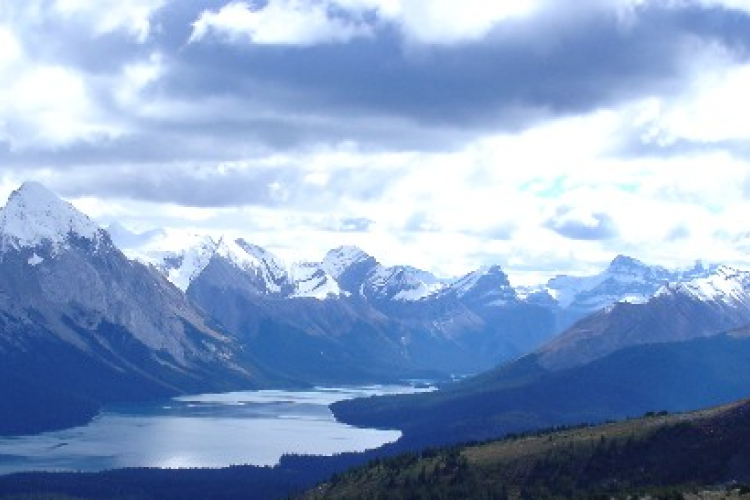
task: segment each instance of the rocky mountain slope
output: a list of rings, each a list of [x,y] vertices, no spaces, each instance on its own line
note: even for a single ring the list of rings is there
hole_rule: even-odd
[[[116,228],[124,245],[131,243],[129,255],[150,263],[227,329],[252,344],[272,366],[288,360],[294,376],[319,383],[380,378],[385,374],[395,377],[445,376],[482,371],[529,352],[580,318],[619,302],[643,303],[665,285],[706,275],[712,268],[699,265],[688,271],[672,271],[618,255],[604,272],[588,277],[558,276],[542,286],[516,289],[499,266],[487,266],[455,279],[440,279],[428,272],[409,266],[385,266],[356,246],[339,247],[328,252],[320,262],[285,263],[270,252],[243,239],[215,238],[199,235],[184,243],[168,234],[126,235],[121,228]]]
[[[248,344],[271,366],[283,362],[293,375],[319,383],[389,378],[446,376],[489,368],[501,361],[528,351],[553,333],[555,321],[553,310],[518,298],[503,271],[497,266],[479,270],[457,280],[440,280],[428,272],[408,266],[385,266],[357,247],[340,247],[329,251],[320,262],[305,262],[286,265],[270,252],[239,239],[197,237],[188,248],[166,250],[157,242],[149,247],[141,247],[130,254],[151,263],[217,321]]]
[[[232,338],[220,330],[177,289],[154,270],[127,258],[115,247],[107,233],[84,215],[39,184],[27,183],[13,193],[0,213],[0,382],[4,400],[14,402],[0,410],[0,433],[33,430],[37,424],[51,425],[95,410],[100,403],[193,391],[259,385],[266,378]],[[17,418],[26,413],[29,419]]]

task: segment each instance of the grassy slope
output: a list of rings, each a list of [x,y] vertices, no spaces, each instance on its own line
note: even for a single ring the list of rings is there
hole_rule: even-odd
[[[674,415],[658,415],[599,426],[563,430],[507,439],[482,444],[435,449],[372,462],[368,466],[350,471],[308,493],[306,499],[328,499],[511,498],[594,498],[650,490],[664,492],[664,488],[710,485],[732,481],[747,481],[750,476],[750,400],[708,410]]]

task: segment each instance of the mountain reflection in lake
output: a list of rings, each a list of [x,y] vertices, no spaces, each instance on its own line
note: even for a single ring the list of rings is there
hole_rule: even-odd
[[[161,402],[108,408],[88,425],[64,430],[23,437],[0,437],[0,473],[35,470],[94,471],[126,467],[223,467],[238,464],[272,465],[277,463],[282,454],[305,454],[326,455],[370,449],[398,440],[401,432],[356,428],[336,422],[327,406],[336,401],[379,394],[390,394],[418,391],[410,386],[370,386],[370,387],[319,389],[307,391],[251,391],[187,396]]]

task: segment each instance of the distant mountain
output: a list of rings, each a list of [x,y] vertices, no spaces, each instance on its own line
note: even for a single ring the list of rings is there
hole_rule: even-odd
[[[336,414],[346,422],[359,425],[394,426],[405,431],[410,440],[420,441],[481,439],[544,426],[598,421],[635,415],[650,410],[687,410],[740,398],[750,392],[750,334],[750,274],[722,266],[706,277],[664,286],[645,303],[617,303],[581,320],[565,332],[530,354],[472,379],[432,394],[347,402],[333,406]]]
[[[379,266],[375,258],[358,248],[353,246],[347,246],[343,247],[339,247],[328,252],[324,258],[321,264],[322,269],[333,277],[337,282],[342,290],[346,291],[350,295],[358,296],[362,294],[362,286],[367,280],[371,272]]]
[[[726,267],[718,267],[708,276],[684,282],[665,284],[646,302],[638,304],[623,302],[615,303],[583,319],[539,350],[540,363],[547,368],[557,369],[584,364],[626,347],[637,345],[688,340],[695,338],[715,335],[750,323],[750,273]]]
[[[491,367],[501,361],[528,351],[553,333],[554,314],[545,307],[526,303],[517,297],[506,276],[498,266],[482,269],[457,280],[440,280],[430,273],[410,266],[385,266],[357,247],[339,247],[328,252],[321,262],[304,262],[287,265],[268,251],[241,240],[232,241],[202,237],[183,249],[165,250],[153,245],[136,253],[151,263],[178,286],[198,305],[255,351],[267,365],[282,366],[289,373],[315,383],[345,382],[431,376],[443,377]]]
[[[698,261],[690,270],[673,271],[660,266],[651,266],[630,257],[620,255],[613,259],[609,266],[603,272],[589,276],[572,276],[560,275],[550,280],[545,286],[533,288],[532,291],[546,293],[555,301],[560,312],[560,327],[564,328],[581,318],[619,302],[634,303],[643,303],[650,299],[659,289],[670,283],[678,283],[707,276],[718,267],[714,265],[707,266]]]
[[[215,238],[205,235],[195,235],[187,240],[177,238],[177,244],[173,235],[166,232],[156,232],[143,244],[139,244],[137,237],[120,236],[123,247],[131,258],[152,265],[177,287],[184,291],[211,265],[227,267],[223,278],[228,281],[225,286],[250,287],[256,295],[283,298],[311,297],[321,299],[341,294],[338,284],[323,268],[320,263],[299,262],[288,266],[272,253],[243,239]],[[241,280],[242,284],[230,283],[234,280]]]
[[[705,275],[712,269],[699,266],[688,272],[670,271],[657,266],[649,266],[629,257],[617,256],[603,273],[587,277],[558,276],[542,287],[514,288],[500,266],[487,266],[456,279],[442,279],[412,266],[385,266],[358,247],[344,246],[329,251],[321,261],[287,264],[267,250],[240,239],[197,237],[185,242],[166,234],[160,239],[147,232],[148,243],[130,251],[130,255],[151,263],[219,323],[262,351],[265,360],[274,366],[282,364],[296,375],[319,383],[381,376],[385,373],[395,377],[432,373],[433,377],[480,371],[529,352],[577,320],[617,302],[643,303],[666,284]],[[132,235],[124,242],[137,240],[138,235]]]
[[[113,244],[108,234],[87,217],[37,183],[26,183],[11,195],[5,207],[0,210],[0,395],[6,403],[0,410],[0,432],[23,432],[71,423],[96,410],[101,403],[176,394],[180,392],[258,386],[266,377],[230,336],[220,330],[179,291],[154,270],[126,258]]]

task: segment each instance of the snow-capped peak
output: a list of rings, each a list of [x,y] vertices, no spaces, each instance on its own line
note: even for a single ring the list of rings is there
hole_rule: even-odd
[[[727,302],[743,301],[747,296],[746,290],[750,287],[750,272],[742,271],[726,266],[718,266],[710,275],[684,282],[671,283],[661,288],[656,295],[660,295],[676,293],[688,295],[702,301]]]
[[[279,293],[288,280],[288,275],[284,265],[270,252],[260,247],[248,243],[242,239],[231,240],[223,237],[220,241],[216,254],[228,260],[240,269],[259,278],[264,293]]]
[[[381,299],[389,299],[399,301],[414,301],[421,300],[435,294],[445,288],[445,284],[439,280],[431,273],[409,266],[401,266],[385,267],[379,264],[370,273],[363,287],[364,293],[369,296]]]
[[[259,246],[252,244],[241,238],[234,241],[246,254],[251,256],[268,269],[269,274],[276,279],[281,279],[282,277],[286,277],[287,272],[285,264],[271,252]]]
[[[504,286],[510,286],[507,277],[500,267],[501,266],[484,266],[472,272],[471,272],[455,281],[452,286],[453,290],[460,296],[476,287],[479,282],[493,276],[499,278],[497,284]]]
[[[190,243],[183,248],[174,250],[160,249],[152,249],[136,256],[141,260],[152,263],[176,286],[184,292],[196,277],[200,275],[206,267],[217,250],[219,243],[209,236],[201,235],[193,235],[189,237]],[[166,246],[165,241],[160,244]]]
[[[634,258],[620,254],[615,257],[610,263],[608,267],[608,271],[614,274],[626,272],[631,272],[635,270],[649,269],[649,266]]]
[[[9,246],[13,248],[35,247],[45,243],[51,244],[55,250],[64,247],[69,243],[71,237],[84,238],[100,244],[105,233],[99,226],[69,203],[61,199],[38,182],[27,182],[11,194],[6,205],[0,211],[0,236],[3,247]]]
[[[446,289],[446,293],[454,293],[457,297],[467,299],[480,299],[488,304],[501,305],[518,298],[515,291],[510,284],[507,276],[499,265],[485,266],[462,277],[457,280]]]
[[[681,280],[680,273],[672,272],[660,266],[650,266],[636,259],[622,255],[617,255],[605,270],[597,274],[589,276],[569,276],[561,275],[551,279],[546,286],[550,295],[556,299],[561,308],[575,307],[581,310],[592,311],[600,309],[614,302],[623,301],[634,303],[646,302],[660,287],[669,282]]]
[[[329,251],[326,255],[321,265],[324,271],[338,280],[343,273],[352,266],[358,263],[373,259],[371,256],[356,246],[342,246]]]

